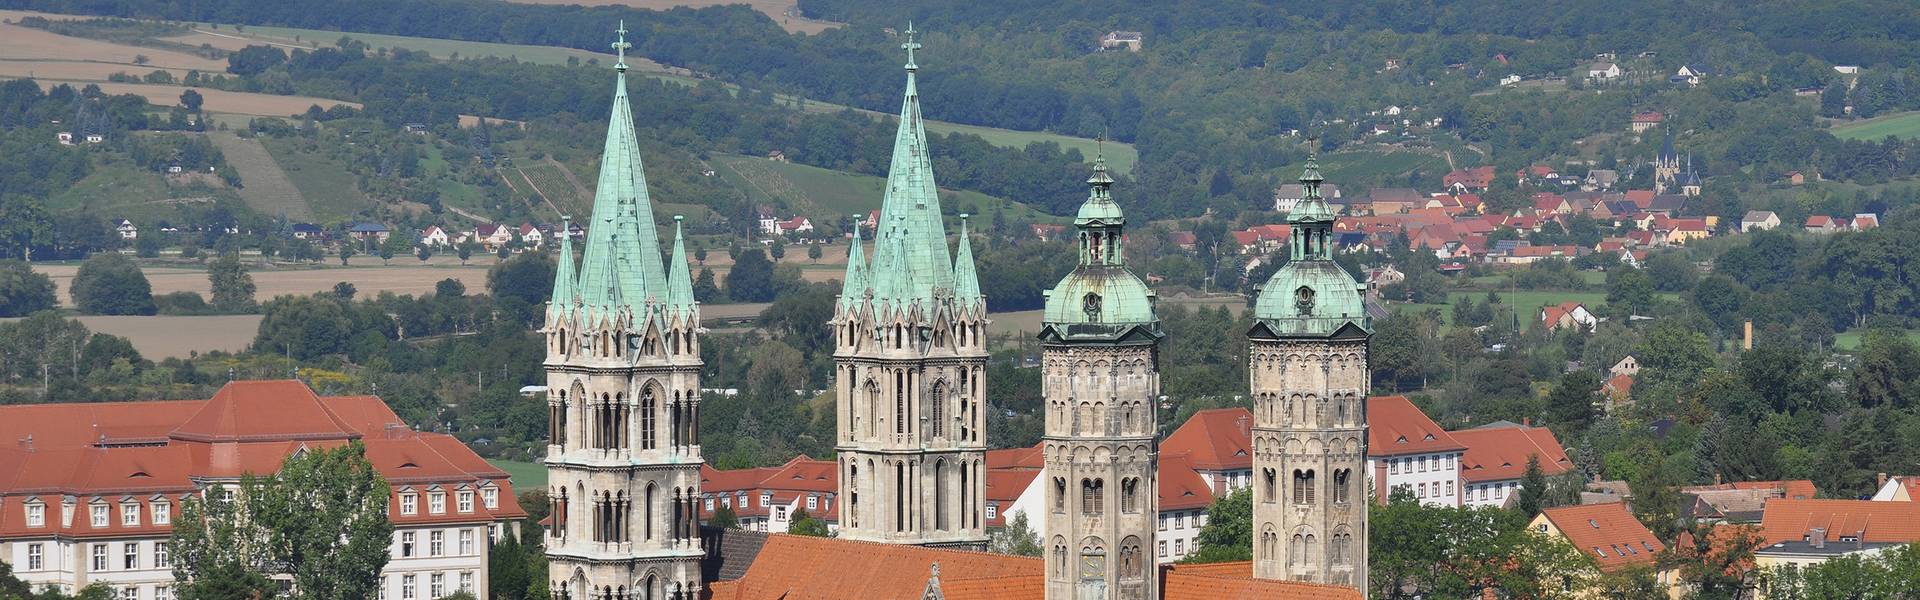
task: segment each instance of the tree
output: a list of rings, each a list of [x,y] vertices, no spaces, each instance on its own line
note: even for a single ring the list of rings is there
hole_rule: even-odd
[[[331,449],[308,448],[285,459],[277,473],[266,477],[246,475],[232,495],[217,491],[185,501],[170,542],[176,579],[184,581],[180,597],[194,599],[272,597],[266,574],[290,574],[296,598],[320,600],[362,599],[374,596],[389,555],[393,526],[386,516],[390,488],[365,456],[365,447],[357,441]]]
[[[477,244],[471,240],[465,240],[455,245],[456,254],[461,261],[462,267],[467,265],[477,246]]]
[[[487,286],[493,296],[500,298],[510,297],[522,300],[529,305],[539,305],[550,299],[556,274],[556,262],[544,253],[524,253],[510,260],[504,261],[490,268],[487,275]]]
[[[342,302],[351,302],[357,294],[357,289],[355,285],[349,282],[342,281],[335,284],[332,289],[332,294]]]
[[[423,264],[430,259],[433,254],[432,249],[425,245],[421,245],[416,248],[415,255]]]
[[[1665,560],[1669,568],[1677,568],[1680,582],[1688,583],[1693,591],[1693,597],[1700,600],[1737,599],[1746,597],[1748,571],[1751,567],[1755,551],[1766,544],[1763,537],[1754,526],[1715,524],[1697,520],[1691,522],[1670,548]]]
[[[769,246],[768,251],[773,261],[778,261],[783,259],[785,255],[785,244],[782,240],[775,238]]]
[[[824,521],[813,517],[803,509],[794,511],[787,533],[794,535],[817,537],[830,537],[830,531]]]
[[[1005,527],[989,532],[989,552],[1019,556],[1040,557],[1044,549],[1037,532],[1033,530],[1024,511],[1015,513]]]
[[[1213,563],[1251,560],[1253,535],[1252,514],[1252,488],[1248,487],[1239,489],[1216,499],[1207,512],[1207,522],[1202,528],[1195,541],[1196,551],[1182,561],[1192,563]]]
[[[351,243],[342,243],[337,254],[342,266],[348,266],[348,259],[357,254]]]
[[[152,298],[150,284],[137,264],[125,256],[115,253],[102,253],[89,258],[79,268],[71,285],[71,292],[76,305],[83,313],[102,315],[153,315],[157,310]]]
[[[389,260],[395,256],[407,254],[412,250],[413,246],[410,240],[412,236],[406,235],[401,232],[396,232],[380,241],[377,251],[384,264],[388,264]]]
[[[194,113],[200,112],[203,102],[203,97],[197,90],[189,89],[182,92],[180,96],[180,104],[188,111]]]
[[[737,302],[764,302],[771,301],[775,294],[772,264],[766,260],[761,250],[755,248],[742,251],[725,278],[725,286],[729,297]]]
[[[466,290],[464,285],[459,279],[451,278],[445,278],[436,283],[435,288],[435,296],[441,298],[458,298],[464,296]]]
[[[252,277],[246,271],[236,253],[227,253],[208,264],[208,276],[211,284],[212,304],[219,311],[236,314],[253,312],[256,308],[254,296],[256,287]]]
[[[696,300],[703,303],[713,302],[720,299],[720,290],[715,281],[715,277],[711,269],[702,267],[693,285],[693,291]]]
[[[1515,510],[1526,518],[1531,519],[1539,514],[1544,507],[1543,497],[1547,492],[1547,481],[1536,454],[1529,456],[1527,465],[1522,478],[1519,492],[1514,505]]]
[[[700,247],[696,247],[694,253],[694,258],[699,264],[704,265],[704,263],[707,258],[707,249],[702,246]]]
[[[0,260],[0,317],[19,317],[43,310],[53,309],[56,305],[55,286],[47,275],[33,271],[27,263],[17,260]]]
[[[1570,436],[1575,432],[1583,431],[1595,416],[1596,394],[1601,385],[1598,377],[1593,371],[1582,369],[1563,374],[1549,394],[1547,400],[1546,413],[1551,423],[1565,436]]]
[[[725,529],[738,529],[739,523],[737,514],[730,505],[722,505],[716,509],[712,516],[708,519],[707,525],[713,527]]]
[[[1853,369],[1851,387],[1853,397],[1864,407],[1889,406],[1904,408],[1914,405],[1920,397],[1920,370],[1920,349],[1903,331],[1877,328],[1868,331],[1864,336],[1858,356],[1858,365]]]
[[[1886,550],[1878,555],[1855,553],[1838,556],[1821,563],[1804,567],[1796,567],[1791,564],[1773,567],[1760,577],[1764,587],[1765,597],[1775,600],[1825,600],[1829,599],[1902,600],[1911,597],[1915,573],[1920,571],[1920,544],[1910,544]]]
[[[256,353],[290,355],[297,359],[306,360],[346,351],[348,341],[354,333],[354,322],[342,302],[309,296],[281,296],[268,301],[262,307],[263,317],[257,331],[252,348]]]
[[[824,255],[820,244],[809,244],[806,255],[810,262],[816,262]]]
[[[1644,271],[1630,267],[1623,267],[1607,272],[1607,303],[1613,314],[1622,318],[1632,315],[1649,313],[1653,303],[1653,283]]]

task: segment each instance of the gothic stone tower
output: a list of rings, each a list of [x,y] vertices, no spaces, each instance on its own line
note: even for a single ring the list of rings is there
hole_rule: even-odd
[[[1157,510],[1157,421],[1155,409],[1160,387],[1157,365],[1159,343],[1164,335],[1153,309],[1153,293],[1123,264],[1124,215],[1108,193],[1112,182],[1103,160],[1097,158],[1089,198],[1077,213],[1079,264],[1048,294],[1040,338],[1044,351],[1043,393],[1047,401],[1044,443],[1045,475],[1048,487],[1043,528],[1047,550],[1045,597],[1049,600],[1151,600],[1159,597],[1154,557]]]
[[[1364,286],[1331,259],[1331,226],[1335,217],[1319,193],[1321,178],[1311,157],[1301,178],[1305,197],[1289,217],[1291,260],[1262,287],[1255,306],[1255,324],[1249,332],[1250,386],[1254,402],[1254,577],[1266,579],[1287,579],[1367,587],[1365,455],[1366,423],[1364,398],[1370,383],[1367,353],[1372,328],[1363,304]]]
[[[986,309],[974,270],[972,254],[963,224],[957,257],[950,259],[916,91],[913,31],[907,28],[906,91],[870,264],[861,254],[857,228],[832,326],[837,334],[835,346],[841,537],[853,540],[981,549],[985,547],[984,508]]]
[[[701,590],[697,506],[701,453],[698,441],[699,317],[677,222],[670,267],[662,264],[650,200],[635,137],[624,75],[624,30],[622,26],[612,112],[583,257],[576,275],[570,237],[562,233],[560,262],[545,322],[550,438],[547,456],[553,524],[545,541],[554,598],[577,600],[693,600]]]

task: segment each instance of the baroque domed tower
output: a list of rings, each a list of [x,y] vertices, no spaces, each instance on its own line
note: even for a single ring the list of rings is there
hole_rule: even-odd
[[[986,308],[963,223],[957,256],[950,257],[917,94],[914,30],[907,28],[906,90],[870,263],[861,253],[857,226],[834,319],[839,484],[840,537],[864,541],[984,549],[988,538],[984,527]]]
[[[562,226],[559,265],[544,325],[550,430],[546,461],[553,521],[545,541],[550,584],[556,598],[655,598],[691,600],[702,591],[698,510],[701,456],[697,426],[698,419],[701,327],[677,220],[671,259],[663,265],[624,79],[625,26],[621,27],[612,111],[582,261],[575,270],[569,224]]]
[[[1047,556],[1045,597],[1050,600],[1147,600],[1159,597],[1153,549],[1157,516],[1157,398],[1161,387],[1157,367],[1159,344],[1164,335],[1154,310],[1152,291],[1123,264],[1124,216],[1110,194],[1111,180],[1102,157],[1096,159],[1089,197],[1076,215],[1078,262],[1074,270],[1048,292],[1040,338],[1043,348],[1043,394],[1046,400],[1044,455],[1047,492],[1043,523]]]
[[[1255,323],[1248,333],[1250,386],[1254,404],[1254,577],[1265,579],[1284,579],[1367,587],[1365,455],[1366,422],[1364,398],[1371,384],[1367,350],[1372,327],[1364,305],[1365,286],[1331,259],[1333,213],[1318,191],[1322,180],[1311,156],[1300,179],[1304,198],[1290,215],[1290,259],[1260,290],[1254,311]]]

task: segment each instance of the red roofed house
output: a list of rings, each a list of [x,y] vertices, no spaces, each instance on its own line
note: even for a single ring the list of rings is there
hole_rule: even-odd
[[[1571,327],[1583,328],[1587,332],[1592,332],[1597,328],[1598,318],[1594,315],[1580,302],[1564,302],[1557,305],[1543,306],[1541,310],[1541,323],[1547,330],[1554,330]]]
[[[1847,228],[1844,220],[1824,215],[1814,215],[1807,218],[1804,225],[1804,230],[1811,233],[1819,233],[1823,234],[1837,232]]]
[[[1168,233],[1168,242],[1172,243],[1183,250],[1192,251],[1197,243],[1197,237],[1192,231],[1176,231]]]
[[[1610,572],[1633,566],[1654,566],[1656,556],[1667,547],[1644,525],[1633,516],[1624,502],[1566,506],[1545,509],[1529,523],[1529,528],[1539,534],[1566,539],[1572,546],[1593,561],[1601,571]]]
[[[391,554],[382,578],[382,594],[399,599],[402,588],[443,596],[463,588],[486,598],[490,542],[502,535],[518,535],[509,525],[527,515],[516,502],[508,474],[492,466],[450,435],[412,431],[380,398],[369,396],[320,397],[300,381],[231,381],[209,400],[0,406],[0,437],[19,442],[0,450],[0,545],[19,578],[37,587],[52,586],[70,592],[94,583],[109,583],[119,598],[168,598],[174,583],[166,544],[181,503],[214,487],[236,485],[243,474],[273,474],[287,457],[305,448],[330,448],[358,442],[390,486],[389,515],[395,526]]]
[[[837,491],[837,467],[834,461],[816,460],[801,454],[779,467],[743,469],[724,471],[701,465],[701,520],[709,519],[721,506],[733,510],[742,529],[766,532],[786,532],[795,513],[804,509],[811,517],[826,522],[830,531],[838,529],[838,510],[832,505]]]
[[[1920,541],[1920,502],[1883,502],[1868,500],[1796,499],[1781,498],[1766,501],[1761,524],[1765,545],[1755,552],[1756,567],[1765,568],[1789,564],[1803,566],[1821,563],[1838,556],[1878,554],[1889,548]]]
[[[1254,419],[1251,410],[1244,408],[1224,408],[1198,411],[1160,444],[1161,456],[1185,454],[1194,470],[1201,474],[1216,495],[1251,485],[1252,480],[1251,427]]]
[[[1906,502],[1920,500],[1920,476],[1907,475],[1887,478],[1883,481],[1871,499],[1875,501],[1889,501]]]
[[[1392,490],[1404,487],[1424,504],[1453,507],[1461,506],[1460,483],[1460,460],[1466,448],[1404,396],[1367,397],[1366,413],[1368,438],[1368,471],[1372,478],[1373,488],[1381,491],[1376,499],[1383,504]]]
[[[1635,376],[1623,373],[1611,376],[1603,385],[1600,391],[1606,397],[1609,410],[1616,406],[1625,406],[1631,404],[1631,391]]]
[[[1862,231],[1877,227],[1879,224],[1877,215],[1872,213],[1859,213],[1854,215],[1850,227],[1853,231]]]
[[[1155,553],[1157,563],[1169,563],[1185,557],[1195,550],[1198,532],[1205,523],[1205,512],[1214,499],[1212,487],[1207,478],[1196,472],[1186,452],[1170,453],[1163,447],[1157,467],[1157,481],[1159,523]],[[1040,511],[1045,509],[1045,481],[1038,476],[1044,468],[1043,443],[1030,447],[987,451],[986,500],[986,524],[989,529],[1004,527],[1017,514],[1027,514],[1029,523],[1036,531],[1043,526]]]
[[[1450,432],[1455,440],[1467,448],[1461,459],[1461,476],[1463,483],[1462,504],[1469,507],[1489,506],[1502,507],[1517,492],[1530,458],[1537,457],[1543,473],[1549,476],[1560,474],[1572,468],[1572,463],[1551,430],[1506,422],[1497,422],[1477,428]]]
[[[1658,112],[1650,111],[1646,111],[1635,114],[1631,119],[1630,128],[1631,132],[1638,133],[1650,128],[1658,126],[1664,119],[1664,115]]]
[[[1457,192],[1484,191],[1488,188],[1494,177],[1495,172],[1493,166],[1482,166],[1468,169],[1452,171],[1443,177],[1443,184],[1448,188]]]

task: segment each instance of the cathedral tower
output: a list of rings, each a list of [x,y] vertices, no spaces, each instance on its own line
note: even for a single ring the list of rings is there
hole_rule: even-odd
[[[916,90],[913,50],[920,48],[907,28],[906,89],[870,263],[861,253],[857,229],[834,318],[839,476],[840,537],[854,540],[981,549],[985,547],[984,506],[986,308],[975,273],[971,249],[963,223],[957,257],[950,258]]]
[[[1265,579],[1288,579],[1367,588],[1367,507],[1364,397],[1370,386],[1367,349],[1372,327],[1363,302],[1365,287],[1331,259],[1331,227],[1335,216],[1318,192],[1321,180],[1315,159],[1310,158],[1301,179],[1304,198],[1290,215],[1290,260],[1260,290],[1255,307],[1255,323],[1249,333],[1249,375],[1254,404],[1254,577]]]
[[[624,30],[622,25],[612,111],[582,260],[576,271],[569,235],[562,229],[560,262],[544,325],[550,428],[547,458],[553,524],[545,540],[551,590],[558,599],[647,599],[692,600],[701,590],[697,503],[702,459],[698,440],[699,318],[677,220],[670,264],[663,264],[625,85]]]
[[[1044,454],[1047,491],[1043,531],[1047,555],[1045,597],[1049,600],[1146,600],[1159,598],[1154,555],[1157,512],[1157,421],[1155,409],[1160,388],[1157,357],[1163,333],[1154,312],[1152,291],[1124,265],[1122,248],[1125,220],[1109,192],[1112,180],[1102,159],[1096,159],[1089,197],[1076,216],[1079,264],[1047,294],[1040,340],[1043,346],[1043,394],[1046,399]]]

